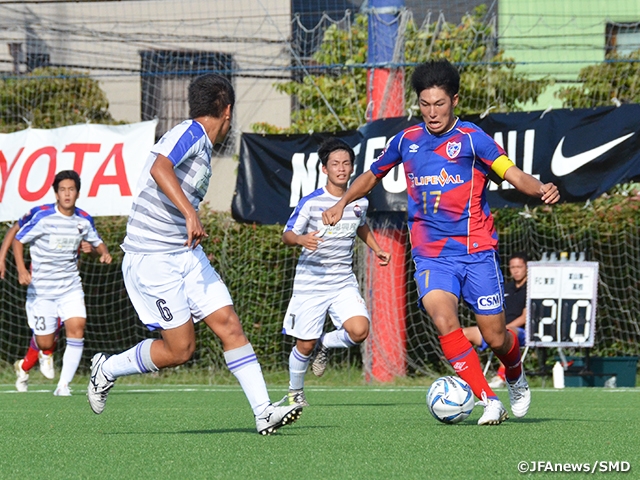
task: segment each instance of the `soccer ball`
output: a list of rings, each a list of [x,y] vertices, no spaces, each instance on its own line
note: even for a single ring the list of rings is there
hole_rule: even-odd
[[[468,383],[460,378],[452,376],[439,377],[431,386],[427,394],[427,405],[434,418],[444,423],[453,424],[460,422],[467,418],[471,413],[475,405],[473,393]]]

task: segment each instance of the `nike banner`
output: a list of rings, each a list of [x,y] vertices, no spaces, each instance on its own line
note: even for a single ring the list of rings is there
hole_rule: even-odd
[[[562,202],[579,202],[595,198],[617,184],[627,182],[640,175],[640,105],[623,105],[619,107],[605,107],[594,109],[559,110],[488,115],[484,120],[476,116],[465,118],[479,126],[499,143],[519,168],[546,183],[553,182],[559,187]],[[268,224],[284,224],[300,199],[326,183],[317,154],[318,145],[331,133],[307,135],[276,135],[242,134],[237,184],[232,204],[233,217],[240,221]],[[379,119],[357,130],[337,134],[353,147],[356,153],[356,176],[367,170],[392,136],[409,126],[421,122],[420,118]],[[406,212],[406,181],[403,169],[400,165],[387,175],[370,194],[370,212]],[[490,182],[487,194],[491,207],[535,205],[540,201],[521,194],[506,182],[499,185]]]

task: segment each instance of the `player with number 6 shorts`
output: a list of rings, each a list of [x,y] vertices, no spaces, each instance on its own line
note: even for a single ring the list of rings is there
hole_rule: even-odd
[[[103,412],[108,394],[117,378],[131,374],[152,372],[186,363],[195,353],[195,324],[202,320],[221,341],[227,366],[240,383],[254,414],[258,434],[267,435],[299,418],[302,408],[297,406],[280,406],[271,403],[258,359],[243,330],[227,288],[209,261],[200,243],[207,235],[197,215],[197,210],[207,191],[211,174],[211,160],[214,145],[223,141],[230,129],[235,95],[230,82],[219,75],[209,74],[198,77],[191,82],[188,92],[190,118],[169,130],[152,148],[142,172],[127,225],[127,233],[122,246],[125,254],[122,266],[125,285],[132,303],[142,322],[151,330],[159,330],[162,339],[148,339],[121,353],[110,356],[98,352],[93,358],[91,376],[87,392],[91,408],[97,415]]]

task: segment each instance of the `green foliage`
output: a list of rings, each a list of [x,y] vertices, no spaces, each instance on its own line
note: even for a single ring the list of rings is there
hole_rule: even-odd
[[[607,195],[586,204],[564,204],[526,209],[500,208],[493,211],[503,259],[518,250],[527,250],[535,261],[543,252],[587,252],[587,259],[600,262],[596,339],[592,355],[639,355],[640,335],[637,329],[640,306],[640,239],[640,196],[637,188],[629,187],[614,195]],[[299,249],[288,247],[281,242],[281,225],[263,226],[236,223],[229,214],[202,210],[201,217],[209,237],[203,243],[203,248],[228,287],[244,329],[260,358],[264,371],[275,371],[285,368],[292,340],[280,333],[290,295]],[[84,360],[87,364],[95,351],[120,352],[151,335],[139,321],[128,299],[120,271],[122,256],[119,246],[125,234],[126,217],[98,217],[95,224],[115,259],[109,267],[82,255],[80,268],[86,295],[88,317]],[[0,350],[5,358],[17,358],[24,353],[30,334],[24,319],[24,289],[17,286],[12,256],[9,254],[6,279],[0,283],[0,322],[3,326],[0,338]],[[428,319],[417,310],[413,288],[407,288],[407,351],[411,358],[411,375],[442,371],[443,365],[433,350],[435,336],[424,326]],[[198,327],[196,354],[188,366],[213,372],[226,369],[220,341],[201,323]],[[360,354],[356,348],[332,356],[332,364],[346,366],[360,365]],[[472,323],[471,314],[461,311],[464,326]],[[4,224],[0,229],[0,237],[7,231]],[[409,274],[406,281],[413,284]]]
[[[623,103],[640,103],[640,49],[626,56],[611,55],[602,63],[586,67],[581,70],[578,77],[579,85],[560,89],[555,95],[563,101],[563,108],[592,108],[602,106],[611,106],[614,98]]]
[[[586,252],[587,259],[599,262],[599,286],[595,345],[591,354],[605,356],[639,354],[640,333],[637,328],[640,303],[637,293],[639,288],[640,254],[638,247],[640,227],[640,196],[637,190],[629,187],[614,195],[604,195],[594,201],[583,204],[559,204],[552,207],[542,206],[523,211],[519,209],[498,209],[493,212],[502,246],[509,245],[513,251],[500,250],[503,259],[515,250],[530,251],[534,260],[538,260],[543,252]]]
[[[502,50],[495,50],[494,25],[485,21],[486,7],[478,7],[472,15],[466,15],[459,25],[439,21],[419,28],[409,21],[404,35],[405,105],[414,104],[416,97],[410,86],[410,78],[414,65],[436,58],[447,58],[458,66],[461,74],[461,100],[457,114],[464,115],[481,113],[491,106],[495,112],[518,111],[521,104],[535,100],[549,83],[548,79],[530,80],[524,75],[516,73],[514,61],[504,57]],[[349,29],[340,28],[336,23],[325,30],[322,43],[313,57],[314,66],[322,67],[318,74],[305,75],[301,81],[293,81],[277,84],[277,89],[295,99],[297,106],[292,113],[291,128],[281,128],[264,123],[253,124],[253,131],[263,133],[300,133],[354,129],[364,124],[367,104],[367,84],[368,16],[358,14]]]
[[[405,59],[408,64],[417,64],[432,59],[444,58],[457,65],[461,76],[460,89],[460,101],[456,112],[461,116],[482,113],[491,106],[493,112],[507,112],[520,111],[522,104],[535,100],[550,83],[548,79],[529,80],[525,75],[516,73],[514,59],[506,58],[503,51],[496,47],[495,25],[485,21],[487,6],[481,5],[475,9],[473,14],[464,16],[459,25],[443,22],[433,24],[421,29],[416,29],[414,24],[410,24],[407,31],[405,46]],[[415,103],[415,95],[407,84],[406,100],[407,104]],[[408,79],[414,69],[409,68],[406,73]],[[430,52],[429,56],[425,56],[425,51]]]
[[[36,128],[53,128],[87,122],[106,124],[116,123],[108,111],[108,103],[106,95],[99,87],[99,83],[86,74],[63,68],[45,67],[36,69],[24,75],[0,78],[0,132],[8,133],[20,130],[30,126]]]

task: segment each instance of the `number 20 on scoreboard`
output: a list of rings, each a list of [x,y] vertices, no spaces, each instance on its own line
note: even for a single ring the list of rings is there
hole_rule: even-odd
[[[592,347],[594,343],[597,298],[598,262],[578,262],[564,261],[562,262],[528,262],[526,345],[537,347]]]

